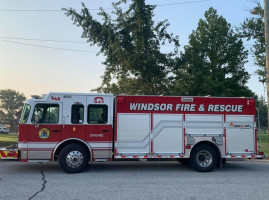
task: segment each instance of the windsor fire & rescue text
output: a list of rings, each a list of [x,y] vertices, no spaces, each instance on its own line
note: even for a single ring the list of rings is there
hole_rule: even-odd
[[[175,106],[172,104],[167,104],[163,103],[163,104],[158,103],[152,104],[154,103],[130,103],[130,107],[129,107],[132,112],[132,110],[135,111],[135,110],[142,111],[153,111],[151,110],[158,111],[172,111],[193,112],[197,111],[202,112],[243,112],[243,105],[216,105],[210,104],[207,106],[206,106],[203,104],[198,105],[198,106],[195,104],[176,104]]]

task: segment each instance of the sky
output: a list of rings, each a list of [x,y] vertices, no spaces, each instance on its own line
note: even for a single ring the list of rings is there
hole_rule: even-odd
[[[90,46],[83,37],[81,39],[82,29],[74,25],[70,17],[67,17],[61,9],[70,7],[80,11],[81,7],[81,1],[75,0],[60,1],[50,0],[0,0],[0,89],[12,89],[24,94],[28,98],[32,95],[37,95],[46,94],[49,92],[76,92],[89,93],[93,89],[101,85],[101,77],[104,73],[105,67],[102,63],[105,59],[102,55],[97,56],[96,53],[100,49],[96,46]],[[199,19],[204,18],[204,12],[211,6],[217,10],[218,14],[223,16],[233,27],[238,26],[243,22],[245,18],[250,17],[249,10],[255,6],[252,0],[147,0],[146,3],[158,5],[154,12],[154,20],[157,22],[167,19],[170,24],[168,31],[179,36],[181,48],[188,44],[188,38],[191,32],[196,29]],[[258,80],[258,76],[253,73],[258,69],[254,64],[253,58],[249,54],[249,61],[245,66],[246,70],[251,74],[251,78],[248,83],[249,88],[258,95],[264,95],[264,89],[262,84]],[[85,0],[84,2],[89,9],[94,9],[102,7],[110,13],[111,3],[116,0]],[[94,18],[100,19],[96,10],[91,10],[92,14]],[[245,43],[247,49],[251,48],[251,40]],[[60,41],[70,41],[68,42],[58,42]]]

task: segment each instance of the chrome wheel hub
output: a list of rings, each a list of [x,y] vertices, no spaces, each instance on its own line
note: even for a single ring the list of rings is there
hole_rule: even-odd
[[[207,167],[211,165],[212,161],[212,157],[211,153],[205,150],[201,151],[197,154],[196,159],[198,165],[202,167]]]
[[[72,151],[69,153],[68,154],[66,158],[66,162],[68,166],[72,168],[76,168],[82,165],[83,161],[83,154],[82,156],[81,152],[77,151]]]

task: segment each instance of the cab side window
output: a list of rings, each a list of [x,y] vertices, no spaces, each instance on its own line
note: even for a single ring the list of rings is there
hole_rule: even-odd
[[[71,115],[71,123],[74,124],[83,124],[84,122],[84,105],[80,105],[74,104],[73,106],[72,104]]]
[[[106,105],[94,105],[90,104],[89,106],[88,104],[88,113],[87,122],[90,124],[106,124],[108,121],[108,106]]]
[[[59,105],[57,104],[43,104],[39,103],[41,104],[36,104],[33,115],[31,121],[33,123],[35,123],[35,115],[38,115],[38,123],[44,123],[53,124],[57,124],[59,121]]]

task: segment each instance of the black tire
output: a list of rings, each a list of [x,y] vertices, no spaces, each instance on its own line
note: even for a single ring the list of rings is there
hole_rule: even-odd
[[[70,173],[78,173],[83,171],[88,165],[88,164],[90,157],[88,150],[82,146],[83,145],[72,143],[74,144],[69,144],[62,149],[59,156],[59,164],[60,166],[65,172]]]
[[[202,145],[197,146],[191,153],[190,163],[192,168],[197,171],[202,172],[208,172],[212,170],[217,166],[218,160],[218,156],[216,150],[212,147],[208,145],[204,144],[200,144]]]

